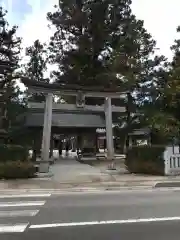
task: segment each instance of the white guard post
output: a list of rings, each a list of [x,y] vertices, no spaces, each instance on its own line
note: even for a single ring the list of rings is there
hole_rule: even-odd
[[[44,115],[44,121],[43,132],[42,147],[41,160],[39,168],[39,172],[42,173],[48,173],[49,171],[49,156],[50,144],[51,134],[52,116],[52,111],[53,95],[52,93],[48,93],[46,96],[45,110]]]

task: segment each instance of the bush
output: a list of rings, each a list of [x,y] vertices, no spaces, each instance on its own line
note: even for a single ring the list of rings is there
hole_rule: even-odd
[[[165,147],[159,146],[132,146],[134,147],[128,149],[125,161],[125,163],[127,170],[131,173],[149,174],[154,175],[164,175],[164,164],[163,153],[165,149]]]
[[[84,147],[82,150],[82,155],[94,155],[96,152],[95,148],[91,147]]]
[[[28,161],[24,162],[20,161],[7,161],[5,162],[1,162],[0,165],[0,179],[15,179],[30,178],[34,177],[36,172],[36,168],[34,166],[32,162]]]
[[[12,145],[0,144],[0,162],[11,161],[26,161],[28,158],[29,152],[28,154],[28,149],[22,146],[18,145]]]

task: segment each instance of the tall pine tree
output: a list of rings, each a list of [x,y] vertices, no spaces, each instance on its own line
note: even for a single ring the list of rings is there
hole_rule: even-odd
[[[36,40],[33,44],[33,45],[26,48],[26,56],[28,59],[26,63],[22,65],[24,75],[29,78],[39,82],[44,82],[48,83],[49,81],[48,79],[44,79],[44,74],[47,69],[47,61],[45,45],[43,44],[38,40]],[[29,96],[29,100],[32,101],[37,102],[41,102],[45,101],[45,98],[43,94],[41,93],[37,93]]]
[[[60,0],[59,5],[53,13],[48,13],[48,18],[56,28],[56,31],[54,35],[51,39],[50,50],[51,50],[53,62],[59,66],[59,71],[54,72],[54,77],[57,82],[68,84],[77,84],[83,86],[117,87],[118,83],[115,78],[109,77],[110,72],[109,65],[109,61],[112,53],[119,45],[119,39],[125,38],[126,32],[126,27],[131,21],[131,17],[130,0],[113,0],[111,1],[107,0],[103,1],[73,0],[70,1]]]
[[[51,37],[50,49],[52,62],[58,65],[59,70],[53,72],[55,81],[62,84],[75,84],[83,86],[100,86],[106,88],[115,88],[128,92],[128,97],[124,100],[127,107],[127,114],[125,118],[120,119],[116,115],[117,121],[121,122],[125,127],[126,136],[135,127],[149,124],[154,114],[155,110],[154,105],[162,94],[162,90],[165,85],[163,77],[166,73],[165,66],[166,60],[164,56],[154,56],[154,52],[157,44],[144,27],[143,21],[137,19],[131,12],[131,0],[98,0],[100,1],[92,0],[60,0],[58,6],[53,13],[48,13],[48,19],[56,28],[56,33]],[[113,104],[122,105],[122,100],[113,101]],[[137,110],[142,114],[135,115],[131,114]],[[146,109],[153,109],[150,115]],[[94,103],[97,104],[97,98]]]
[[[148,94],[147,87],[147,83],[154,73],[154,68],[164,60],[163,57],[150,60],[150,56],[154,51],[156,44],[149,33],[144,29],[143,22],[138,20],[131,12],[131,0],[98,0],[68,0],[70,1],[61,0],[54,13],[48,13],[48,18],[52,24],[56,27],[56,31],[51,40],[50,49],[52,61],[58,65],[59,70],[54,73],[54,78],[56,82],[67,84],[76,84],[84,86],[100,86],[108,88],[119,88],[123,91],[127,89],[130,93],[136,91],[141,99],[144,98],[146,84],[146,94]],[[144,88],[141,87],[143,83]],[[143,96],[141,97],[143,91]]]
[[[19,89],[16,85],[16,80],[18,76],[16,75],[16,71],[19,67],[19,58],[21,39],[16,36],[16,32],[17,28],[16,26],[10,28],[6,19],[7,12],[0,6],[0,93],[1,91],[0,100],[0,129],[5,132],[8,133],[14,122],[16,118],[17,113],[15,111],[13,115],[8,112],[11,108],[10,106],[15,103],[19,104],[19,99],[18,97],[19,93]]]
[[[180,130],[179,132],[180,126],[180,115],[179,111],[180,105],[180,58],[180,39],[176,39],[175,38],[174,43],[171,47],[172,52],[173,54],[173,58],[171,62],[169,63],[168,68],[168,77],[166,82],[166,86],[163,97],[162,102],[166,112],[170,115],[172,120],[171,127],[169,127],[169,131],[180,139]],[[180,33],[180,26],[178,27],[177,28],[177,33]]]

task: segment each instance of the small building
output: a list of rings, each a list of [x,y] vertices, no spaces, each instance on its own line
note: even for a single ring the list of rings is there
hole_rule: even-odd
[[[80,146],[78,147],[85,147],[87,146],[91,148],[96,147],[96,143],[98,138],[98,135],[96,131],[97,128],[105,128],[105,119],[104,114],[87,111],[73,111],[73,113],[69,111],[64,111],[59,110],[57,111],[53,111],[52,118],[51,137],[53,141],[53,147],[57,148],[57,141],[61,141],[65,138],[71,139],[75,139],[75,144]],[[36,132],[37,137],[34,141],[34,145],[35,143],[40,149],[41,145],[42,134],[44,122],[44,114],[40,109],[32,110],[30,108],[25,120],[25,124],[26,128],[31,129]],[[57,136],[60,136],[59,140]]]
[[[141,128],[139,129],[135,129],[130,133],[128,134],[129,138],[129,144],[130,146],[135,145],[145,145],[150,144],[151,140],[151,132],[149,128]]]

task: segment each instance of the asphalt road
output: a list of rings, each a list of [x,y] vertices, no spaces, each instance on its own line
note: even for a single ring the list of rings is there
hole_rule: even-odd
[[[39,195],[37,194],[31,195],[4,196],[0,195],[0,240],[37,240],[42,239],[47,240],[64,239],[62,240],[71,239],[75,240],[86,239],[92,239],[97,240],[101,239],[108,240],[128,240],[132,239],[159,240],[167,240],[171,239],[176,240],[180,240],[180,191],[161,191],[158,190],[154,191],[135,191],[113,192],[85,193],[63,194],[57,195],[45,194]]]

